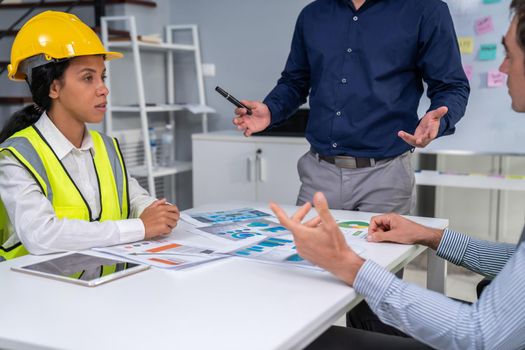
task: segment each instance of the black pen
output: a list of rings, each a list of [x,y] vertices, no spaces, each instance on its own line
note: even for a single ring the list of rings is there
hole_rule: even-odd
[[[238,100],[234,97],[218,86],[215,89],[215,90],[233,104],[239,108],[244,108],[247,110],[247,114],[250,115],[252,115],[252,110],[243,104]]]

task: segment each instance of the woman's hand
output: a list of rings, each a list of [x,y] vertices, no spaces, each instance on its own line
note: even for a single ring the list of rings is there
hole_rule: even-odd
[[[145,239],[150,239],[162,235],[169,234],[176,226],[180,217],[179,209],[176,206],[169,203],[164,199],[161,199],[154,202],[143,211],[139,218],[142,220],[145,228]]]

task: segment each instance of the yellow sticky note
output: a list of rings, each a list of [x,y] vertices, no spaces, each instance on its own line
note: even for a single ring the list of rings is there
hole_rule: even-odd
[[[460,52],[463,54],[472,54],[474,49],[474,41],[473,37],[458,37],[458,43],[460,48]]]

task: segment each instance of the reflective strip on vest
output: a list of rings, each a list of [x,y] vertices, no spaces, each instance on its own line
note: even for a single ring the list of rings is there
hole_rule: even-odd
[[[94,161],[100,185],[99,188],[114,188],[113,193],[117,193],[117,197],[113,198],[110,191],[100,191],[102,205],[108,201],[119,203],[119,213],[112,213],[108,212],[108,208],[101,209],[103,217],[99,218],[102,221],[108,220],[105,216],[113,217],[117,215],[121,218],[126,219],[129,215],[127,176],[124,163],[119,150],[118,145],[113,139],[94,131],[90,131],[95,147]]]
[[[3,246],[0,246],[0,262],[3,261],[12,259],[23,256],[29,254],[29,253],[21,243],[22,242],[19,242],[14,245],[8,248],[4,248]]]
[[[94,131],[90,131],[94,145],[93,163],[99,186],[100,207],[101,211],[98,218],[94,218],[85,199],[65,168],[39,130],[34,126],[30,126],[16,133],[0,145],[0,152],[5,151],[10,153],[28,170],[42,190],[43,195],[51,202],[58,218],[79,219],[89,221],[99,221],[127,219],[129,215],[129,199],[127,175],[122,155],[116,140]],[[0,248],[0,256],[9,259],[27,254],[27,250],[21,245],[14,232],[11,232],[9,219],[0,200],[0,239],[3,244]],[[9,247],[6,247],[6,236],[9,240]]]
[[[119,160],[119,164],[115,168],[121,170],[122,175],[121,184],[122,182],[121,189],[121,193],[119,190],[119,194],[121,195],[120,201],[122,210],[122,217],[129,218],[130,214],[130,202],[129,195],[128,176],[126,166],[124,160],[124,158],[117,139],[113,138],[112,140],[114,149],[115,149]]]
[[[5,149],[11,153],[28,171],[35,179],[50,202],[52,202],[53,193],[45,168],[38,154],[27,138],[21,137],[11,137],[1,144],[1,150]],[[34,173],[29,167],[30,165],[38,175],[36,178]]]
[[[99,135],[104,143],[107,152],[110,160],[114,175],[117,188],[117,191],[119,195],[119,203],[122,203],[122,196],[123,186],[122,182],[123,176],[123,170],[120,164],[119,157],[116,151],[116,149],[113,145],[113,140],[105,135],[97,134],[96,135]],[[93,138],[96,137],[94,133],[92,135]]]

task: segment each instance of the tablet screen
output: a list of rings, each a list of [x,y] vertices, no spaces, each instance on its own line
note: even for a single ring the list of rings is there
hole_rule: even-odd
[[[110,275],[123,276],[136,271],[140,271],[147,268],[146,266],[125,261],[99,257],[80,253],[73,253],[67,255],[41,262],[17,268],[18,271],[30,272],[58,278],[62,280],[71,280],[81,284],[90,285],[94,285],[96,280],[106,281],[112,279]]]

